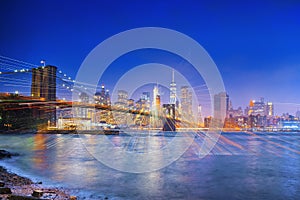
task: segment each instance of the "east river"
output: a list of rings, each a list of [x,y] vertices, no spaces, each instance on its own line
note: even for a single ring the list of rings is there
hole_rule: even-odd
[[[163,157],[156,157],[150,158],[147,167],[153,167],[153,171],[142,173],[132,173],[120,171],[101,163],[101,157],[105,151],[106,146],[100,143],[104,137],[108,138],[112,144],[123,151],[138,155],[148,151],[150,146],[160,150],[167,144],[173,142],[175,137],[157,136],[148,136],[90,135],[80,136],[76,135],[28,134],[0,135],[0,149],[16,152],[21,155],[10,159],[1,160],[0,164],[12,171],[36,181],[42,181],[44,185],[66,188],[80,199],[98,199],[106,197],[110,199],[206,199],[210,200],[219,199],[283,199],[300,199],[300,133],[223,133],[211,151],[205,156],[199,157],[199,149],[204,138],[196,133],[191,145],[184,154],[170,164],[164,167],[159,167]],[[112,163],[124,162],[123,169],[131,169],[132,165],[146,165],[140,156],[136,158],[142,160],[129,161],[113,153],[106,153]]]

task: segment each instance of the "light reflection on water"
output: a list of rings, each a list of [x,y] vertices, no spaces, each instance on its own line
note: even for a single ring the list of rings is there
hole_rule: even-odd
[[[297,199],[300,195],[300,156],[299,152],[300,142],[300,134],[270,134],[266,135],[260,134],[249,135],[244,133],[226,133],[220,139],[216,146],[209,155],[200,160],[197,154],[201,138],[197,139],[186,153],[179,159],[167,167],[150,173],[135,174],[121,172],[110,168],[97,161],[92,155],[102,150],[97,143],[97,139],[105,136],[95,135],[87,137],[84,143],[96,147],[91,155],[85,148],[81,138],[75,135],[35,135],[31,134],[21,135],[0,135],[0,149],[6,149],[10,151],[22,153],[19,157],[8,160],[0,161],[3,165],[20,172],[37,180],[42,180],[44,184],[64,186],[71,189],[71,192],[90,198],[96,198],[100,195],[104,195],[118,199],[220,199]],[[173,138],[160,137],[141,138],[135,139],[136,149],[142,149],[146,144],[162,146]],[[123,148],[132,138],[120,136],[109,136],[115,146]],[[152,158],[150,165],[154,167],[161,162],[162,157]],[[122,161],[124,165],[131,165],[130,161]]]

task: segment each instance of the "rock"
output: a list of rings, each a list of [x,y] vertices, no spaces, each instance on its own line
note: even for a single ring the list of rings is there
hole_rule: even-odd
[[[0,150],[0,159],[3,158],[10,158],[11,156],[12,155],[8,152],[4,150]]]
[[[2,187],[4,188],[0,188],[0,194],[12,194],[11,189],[9,188]]]
[[[5,183],[0,181],[0,187],[4,187],[5,185]]]
[[[12,156],[16,156],[19,154],[11,153],[9,152],[4,150],[0,150],[0,159],[5,158],[11,158]]]
[[[32,194],[33,197],[38,197],[38,198],[43,196],[43,191],[39,190],[34,190]]]
[[[25,196],[15,195],[11,195],[9,199],[10,200],[37,200],[40,198],[37,198],[29,196]]]

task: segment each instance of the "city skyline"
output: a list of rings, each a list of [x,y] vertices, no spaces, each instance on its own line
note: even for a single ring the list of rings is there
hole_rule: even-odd
[[[95,94],[91,94],[90,88],[82,88],[81,92],[77,91],[75,96],[79,97],[72,100],[76,101],[81,101],[81,95],[86,95],[87,99],[86,103],[92,103],[93,96],[102,93],[109,96],[109,102],[118,103],[119,95],[119,91],[123,91],[127,93],[127,100],[137,103],[144,98],[145,93],[149,93],[149,100],[154,101],[154,96],[149,91],[156,87],[158,91],[160,102],[163,104],[169,103],[174,104],[174,96],[176,100],[175,104],[177,108],[184,101],[182,95],[182,88],[189,88],[190,92],[190,98],[192,103],[190,103],[191,111],[187,111],[190,115],[198,113],[199,106],[201,106],[201,116],[206,117],[213,116],[213,111],[209,108],[214,100],[203,107],[203,98],[204,94],[198,94],[194,87],[187,86],[183,79],[182,74],[176,73],[182,84],[177,84],[175,80],[175,70],[171,68],[162,71],[165,78],[163,84],[153,83],[154,84],[149,83],[138,88],[128,96],[128,91],[124,90],[120,84],[113,90],[114,94],[110,94],[110,90],[106,88],[104,83],[98,85]],[[57,70],[56,66],[47,65],[34,68],[24,68],[20,70],[4,71],[0,72],[0,74],[29,74],[28,72],[32,73],[32,80],[27,80],[32,82],[28,86],[24,86],[24,84],[16,83],[15,88],[19,86],[24,87],[29,89],[24,89],[12,91],[6,90],[9,88],[2,88],[2,92],[25,96],[29,93],[29,97],[41,97],[46,100],[55,100],[55,93],[57,100],[62,100],[71,101],[74,88],[72,85],[76,81],[66,74],[62,73],[61,69]],[[298,117],[299,109],[291,113],[286,112],[280,113],[274,113],[274,102],[267,100],[266,102],[264,97],[260,97],[259,99],[250,99],[248,104],[244,107],[238,106],[233,106],[232,100],[226,91],[226,109],[230,114],[238,112],[240,116],[247,116],[250,108],[256,103],[263,103],[267,106],[271,105],[272,109],[272,116],[286,116],[290,115]],[[56,88],[52,74],[59,74],[63,77],[59,77],[57,81],[63,81],[63,84],[56,85],[59,86],[69,93],[69,98],[61,98],[60,94],[56,94]],[[3,85],[5,86],[14,79],[8,78],[4,78]],[[168,89],[166,82],[168,82],[168,75],[171,76]],[[177,85],[181,92],[176,94]],[[53,89],[47,90],[47,85],[48,85]],[[72,83],[67,86],[65,81]],[[81,88],[87,83],[82,83]],[[18,62],[25,62],[23,61],[19,61],[15,63],[18,65]],[[141,72],[138,70],[136,76]],[[52,79],[52,83],[47,84]],[[85,92],[89,92],[88,96]],[[49,70],[50,68],[56,71]],[[97,99],[94,99],[96,104]],[[11,59],[10,57],[5,59]],[[5,80],[8,80],[7,84]],[[30,86],[31,84],[31,91],[30,91]],[[14,80],[19,80],[18,78]]]
[[[180,1],[170,2],[148,2],[138,3],[117,1],[112,4],[105,2],[94,2],[93,6],[79,2],[75,5],[70,1],[60,2],[56,1],[46,2],[31,1],[26,2],[3,1],[1,5],[1,27],[0,40],[1,44],[0,53],[5,56],[38,64],[41,59],[45,59],[47,63],[64,68],[70,76],[75,77],[77,71],[85,57],[96,45],[112,35],[132,28],[148,26],[159,26],[173,29],[184,33],[193,38],[205,48],[217,65],[222,75],[227,93],[230,94],[234,107],[246,107],[251,99],[257,99],[264,97],[275,104],[275,112],[279,115],[285,112],[294,113],[298,110],[300,95],[296,92],[299,79],[298,75],[299,63],[299,42],[298,37],[300,30],[297,22],[299,3],[295,2],[237,2],[233,1],[209,3],[190,2],[184,3]],[[148,56],[149,52],[140,52],[127,59],[124,66],[119,64],[120,74],[132,67],[135,59],[143,62],[153,59]],[[157,56],[150,53],[150,57]],[[55,14],[50,10],[56,10]],[[163,57],[159,55],[157,59]]]

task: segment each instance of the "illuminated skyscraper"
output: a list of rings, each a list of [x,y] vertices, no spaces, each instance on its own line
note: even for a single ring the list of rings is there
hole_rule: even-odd
[[[266,125],[267,125],[267,120],[268,112],[271,114],[272,114],[272,105],[269,106],[270,110],[268,111],[268,106],[265,104],[264,99],[265,98],[261,98],[259,101],[251,100],[250,103],[248,113],[250,119],[250,123],[249,123],[251,127],[262,127]]]
[[[229,106],[229,97],[227,93],[226,92],[222,92],[220,93],[215,95],[214,98],[214,118],[219,119],[225,119]]]
[[[192,109],[192,93],[189,88],[188,86],[182,86],[181,89],[181,99],[180,97],[181,103],[181,118],[185,121],[191,122],[194,121]]]
[[[128,92],[124,90],[118,90],[118,99],[117,104],[120,105],[124,105],[122,106],[127,107],[128,101]]]
[[[150,92],[143,92],[140,99],[136,102],[136,110],[139,114],[138,113],[135,117],[135,124],[141,126],[145,126],[149,125],[150,120],[150,116],[148,115],[150,110]]]
[[[150,92],[143,92],[141,98],[143,100],[149,101],[150,103]]]
[[[94,98],[95,104],[102,105],[100,106],[106,107],[110,107],[111,105],[110,97],[109,92],[107,89],[106,91],[104,85],[101,86],[101,91],[95,93]],[[97,110],[96,115],[96,121],[104,121],[108,123],[113,123],[113,119],[109,110],[103,110],[99,109],[101,110]]]
[[[98,104],[108,106],[111,104],[110,99],[109,91],[107,89],[106,91],[104,85],[101,86],[101,90],[100,92],[96,92],[94,98],[95,104]]]
[[[85,103],[89,103],[89,97],[85,92],[81,92],[83,93],[80,93],[79,98],[80,98],[80,102]]]
[[[269,118],[270,117],[274,116],[274,107],[272,102],[268,102],[266,106],[266,114]]]
[[[55,101],[56,99],[56,75],[57,67],[48,65],[48,66],[36,68],[32,69],[32,79],[31,92],[31,96],[36,97],[40,97],[45,98],[46,101]]]
[[[152,116],[151,121],[152,127],[157,128],[162,126],[162,123],[160,119],[160,96],[159,92],[158,85],[155,85],[153,90],[153,94],[152,111]]]
[[[143,92],[141,98],[142,104],[143,102],[143,106],[145,110],[146,111],[150,111],[150,92]]]
[[[176,89],[177,91],[176,86],[174,74],[174,68],[172,71],[172,82],[170,84],[170,104],[174,104],[176,105],[177,98]]]
[[[262,116],[266,116],[266,106],[264,102],[264,99],[262,98],[258,101],[252,100],[250,101],[248,115],[251,115],[256,116],[258,115]]]
[[[119,109],[129,109],[127,108],[133,109],[134,105],[134,100],[132,104],[133,105],[129,105],[128,94],[128,92],[124,90],[118,90],[118,94],[117,92],[118,98],[116,103],[115,101],[115,106]],[[116,121],[117,124],[122,125],[128,124],[127,123],[128,119],[130,119],[129,113],[123,112],[122,111],[120,112],[116,111],[114,112],[113,113],[114,116],[113,116]]]
[[[198,126],[203,126],[203,122],[202,111],[202,106],[200,105],[198,105],[197,112],[198,110],[197,119]]]
[[[79,99],[82,104],[82,105],[78,107],[73,107],[76,109],[72,110],[76,112],[76,115],[74,116],[81,118],[88,118],[88,110],[89,110],[87,106],[84,106],[89,103],[89,97],[87,93],[83,92],[82,91],[79,95]]]

